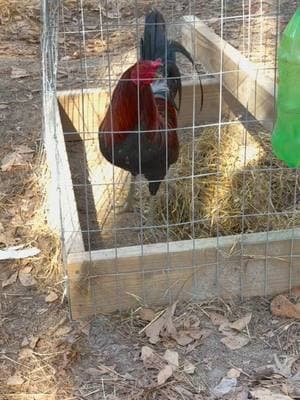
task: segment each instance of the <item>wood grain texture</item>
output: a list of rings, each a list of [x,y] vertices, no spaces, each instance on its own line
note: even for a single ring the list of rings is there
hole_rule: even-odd
[[[274,81],[264,74],[257,65],[251,62],[246,58],[237,50],[219,36],[196,17],[192,16],[184,16],[185,23],[182,27],[182,41],[184,45],[194,56],[197,61],[201,63],[208,72],[219,78],[222,70],[222,85],[268,130],[272,130],[274,118]]]
[[[60,233],[63,239],[64,250],[67,254],[79,251],[84,251],[84,248],[76,205],[70,169],[67,156],[63,131],[57,101],[53,96],[50,95],[46,98],[44,106],[49,117],[49,123],[45,124],[44,135],[44,144],[46,152],[48,166],[50,173],[50,178],[47,189],[47,199],[48,223],[52,229]]]
[[[166,244],[143,245],[143,253],[139,246],[118,249],[117,258],[113,249],[70,255],[68,261],[68,270],[72,315],[73,319],[86,319],[98,313],[109,313],[138,306],[140,301],[148,306],[162,306],[177,299],[198,301],[219,296],[226,298],[237,296],[248,297],[252,296],[271,295],[285,291],[300,284],[300,229],[291,230],[243,235],[243,248],[240,236],[230,236],[217,238],[196,240],[193,247],[192,241],[173,242],[169,244],[169,253]],[[293,256],[291,260],[291,246],[293,242]]]

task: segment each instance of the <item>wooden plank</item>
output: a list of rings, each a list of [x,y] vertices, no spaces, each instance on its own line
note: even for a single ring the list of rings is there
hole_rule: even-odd
[[[228,43],[222,39],[196,17],[192,16],[184,16],[185,23],[182,27],[182,39],[185,46],[194,56],[196,60],[200,62],[209,73],[219,76],[222,70],[222,82],[225,88],[267,129],[271,130],[273,126],[274,116],[274,81],[265,75],[263,71],[259,69],[259,66],[251,62],[247,59],[237,50]]]
[[[63,237],[64,250],[67,254],[71,253],[84,251],[84,248],[78,216],[72,183],[71,174],[68,162],[62,127],[56,98],[50,95],[44,99],[45,114],[49,117],[44,130],[44,142],[50,174],[50,178],[47,189],[47,199],[48,223],[52,229],[59,232]]]
[[[261,295],[272,295],[288,290],[292,286],[300,285],[300,229],[244,235],[242,238],[238,235],[217,238],[196,240],[194,250],[192,241],[171,242],[168,249],[166,243],[143,245],[143,253],[140,246],[136,246],[118,249],[117,256],[114,249],[95,251],[88,253],[70,255],[68,259],[68,270],[72,316],[75,319],[84,319],[99,313],[109,313],[138,306],[136,298],[140,297],[141,301],[149,306],[161,306],[177,299],[198,301],[218,296],[226,298],[241,295],[245,297]],[[291,265],[291,248],[293,240],[293,269]],[[241,240],[244,245],[242,254]]]

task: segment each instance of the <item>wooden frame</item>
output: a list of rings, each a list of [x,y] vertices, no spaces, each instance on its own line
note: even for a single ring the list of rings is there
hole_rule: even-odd
[[[183,44],[195,57],[210,73],[219,76],[222,70],[222,83],[225,89],[247,109],[266,129],[271,130],[273,126],[274,116],[274,81],[264,74],[264,72],[246,58],[237,50],[219,36],[196,17],[192,16],[186,16],[182,18],[186,22],[182,27]]]
[[[300,285],[300,271],[299,258],[291,259],[291,245],[295,254],[300,254],[300,229],[265,233],[247,234],[242,237],[238,235],[217,238],[188,241],[171,242],[167,251],[167,244],[153,244],[143,246],[143,254],[140,246],[136,246],[119,249],[117,259],[114,250],[93,251],[89,253],[73,254],[68,257],[68,270],[70,289],[70,301],[73,319],[85,318],[100,313],[109,313],[119,310],[127,310],[140,304],[137,299],[141,298],[141,303],[150,306],[161,306],[177,299],[197,301],[215,297],[229,298],[241,295],[245,297],[270,295],[286,291],[292,286]]]
[[[52,94],[45,98],[45,102],[44,106],[51,119],[52,124],[45,124],[44,137],[44,145],[46,150],[47,160],[51,176],[46,188],[47,195],[46,199],[47,203],[48,223],[53,230],[60,232],[62,239],[65,254],[72,254],[73,252],[84,251],[84,247],[75,199],[70,169],[67,156],[66,149],[60,116],[57,100]]]
[[[101,172],[103,161],[94,147],[98,145],[97,131],[109,97],[106,91],[90,89],[82,91],[58,92],[58,100],[51,98],[46,106],[53,126],[46,129],[45,142],[52,179],[49,190],[49,211],[54,227],[59,228],[64,232],[67,263],[69,294],[72,318],[83,319],[99,313],[109,313],[137,306],[141,302],[150,306],[166,304],[176,299],[197,301],[216,296],[229,297],[237,295],[247,296],[269,295],[285,291],[300,284],[300,229],[240,235],[198,240],[155,244],[128,247],[105,250],[85,251],[81,222],[77,214],[73,184],[64,141],[84,141],[87,167],[93,167],[105,179],[111,179],[111,169]],[[185,46],[195,37],[197,54],[202,55],[201,61],[211,73],[220,70],[219,57],[223,51],[223,70],[228,71],[223,77],[222,112],[228,113],[235,98],[241,106],[247,109],[270,130],[274,114],[273,83],[256,71],[257,67],[243,58],[239,52],[224,42],[205,25],[191,17],[185,17],[186,24],[182,27]],[[195,124],[219,124],[220,81],[216,78],[203,80],[205,102],[203,111],[196,116]],[[182,128],[193,125],[192,103],[198,104],[200,95],[198,82],[184,82],[183,101],[179,124]],[[106,203],[110,193],[93,187],[93,198],[97,207]],[[127,177],[120,169],[114,177],[124,183]],[[61,208],[63,219],[57,212]],[[250,95],[245,89],[250,87]],[[92,131],[91,137],[85,136]]]

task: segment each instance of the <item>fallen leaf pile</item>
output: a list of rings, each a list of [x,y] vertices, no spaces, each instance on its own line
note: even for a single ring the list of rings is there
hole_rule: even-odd
[[[17,283],[16,282],[18,278],[23,287],[31,287],[36,285],[37,283],[35,279],[31,274],[32,268],[31,266],[26,266],[20,270],[13,273],[5,280],[2,283],[2,288],[5,288],[15,283]]]
[[[31,274],[32,267],[31,266],[27,266],[19,271],[19,275],[18,276],[21,284],[25,287],[30,287],[36,285],[37,282]]]
[[[156,379],[158,385],[162,385],[173,376],[176,371],[182,371],[188,374],[193,374],[196,368],[190,361],[184,360],[180,365],[179,355],[177,351],[167,349],[162,357],[156,351],[151,348],[147,346],[143,346],[141,352],[141,358],[146,369],[154,369],[158,370]]]
[[[143,330],[148,338],[151,344],[155,344],[163,340],[170,340],[176,343],[181,346],[186,346],[197,340],[199,340],[209,335],[210,331],[206,329],[202,329],[199,327],[200,321],[196,319],[195,321],[191,320],[185,320],[175,324],[173,320],[174,315],[176,308],[177,303],[174,303],[152,320]]]
[[[246,314],[245,316],[231,323],[230,323],[228,319],[221,314],[212,311],[209,315],[212,322],[224,336],[221,341],[225,346],[231,350],[235,350],[239,349],[248,344],[250,340],[248,335],[242,333],[247,327],[250,322],[252,317],[251,313]]]

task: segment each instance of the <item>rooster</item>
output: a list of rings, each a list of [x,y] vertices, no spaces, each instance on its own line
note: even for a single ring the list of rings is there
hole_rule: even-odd
[[[179,154],[179,143],[176,130],[177,126],[177,114],[180,109],[182,88],[180,71],[176,63],[176,53],[181,53],[194,65],[194,61],[189,52],[178,42],[167,39],[164,16],[158,11],[154,10],[146,14],[144,35],[140,45],[140,58],[138,62],[125,71],[115,87],[109,107],[99,129],[99,135],[100,149],[104,157],[113,164],[131,173],[131,182],[126,205],[123,211],[132,211],[133,206],[134,184],[136,176],[142,174],[149,182],[149,192],[153,200],[171,164],[177,161]],[[175,100],[178,93],[178,105]],[[154,208],[152,204],[150,211]]]

